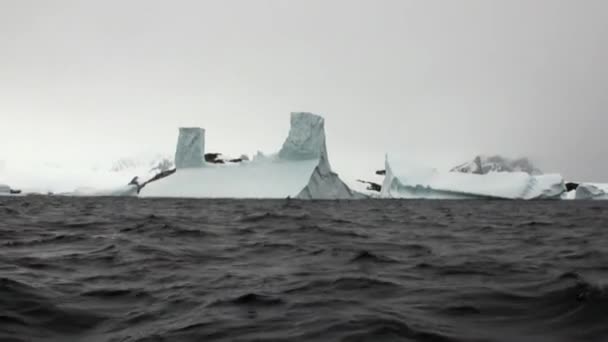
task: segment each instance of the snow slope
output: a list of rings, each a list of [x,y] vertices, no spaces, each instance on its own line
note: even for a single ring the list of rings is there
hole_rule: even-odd
[[[386,173],[381,194],[382,198],[405,198],[454,199],[489,198],[512,199],[540,199],[559,198],[565,190],[563,178],[559,175],[545,175],[533,176],[523,172],[491,172],[482,175],[478,174],[454,172],[443,172],[433,169],[415,167],[397,159],[392,159],[387,156],[385,164]]]

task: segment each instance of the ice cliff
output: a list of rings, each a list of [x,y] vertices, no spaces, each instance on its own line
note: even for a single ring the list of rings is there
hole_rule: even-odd
[[[288,136],[277,156],[283,160],[305,160],[320,159],[322,151],[326,151],[325,144],[325,139],[324,119],[320,116],[311,113],[301,112],[291,113],[291,124]]]
[[[140,197],[187,197],[210,198],[284,198],[288,197],[306,199],[349,199],[362,197],[348,188],[331,169],[327,156],[326,142],[323,117],[310,113],[292,113],[289,133],[282,147],[278,153],[266,156],[261,153],[250,161],[243,159],[238,163],[204,163],[204,129],[180,129],[176,159],[177,171],[173,175],[149,184],[141,190]]]
[[[386,198],[435,198],[458,199],[483,198],[516,199],[558,199],[566,191],[562,176],[556,174],[544,175],[533,175],[523,172],[489,172],[485,174],[453,172],[441,172],[435,169],[417,168],[405,162],[387,156],[385,164],[386,170],[385,178],[382,186],[381,197]]]
[[[192,168],[201,168],[205,163],[204,155],[205,147],[205,133],[204,129],[195,127],[190,127],[186,128],[180,128],[177,146],[175,156],[175,165],[177,169]]]

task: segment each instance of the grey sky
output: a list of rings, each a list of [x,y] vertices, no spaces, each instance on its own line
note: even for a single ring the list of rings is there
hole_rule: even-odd
[[[173,152],[179,125],[206,127],[208,149],[235,154],[278,150],[288,130],[289,111],[311,111],[325,115],[330,156],[335,165],[352,165],[360,161],[382,165],[384,152],[393,151],[456,164],[480,152],[532,157],[544,171],[556,171],[574,179],[608,181],[606,133],[608,129],[608,2],[601,0],[456,0],[367,0],[304,0],[130,1],[0,0],[0,159],[25,158],[37,159],[110,160],[147,151]]]

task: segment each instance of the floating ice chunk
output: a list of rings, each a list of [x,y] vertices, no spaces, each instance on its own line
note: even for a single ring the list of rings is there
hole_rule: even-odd
[[[574,199],[579,200],[608,200],[608,184],[592,183],[580,183],[575,191]]]
[[[434,169],[412,167],[406,162],[390,159],[387,155],[386,162],[386,173],[382,188],[381,197],[388,198],[437,198],[456,199],[479,198],[524,199],[538,199],[559,198],[565,190],[563,178],[559,175],[547,175],[533,176],[523,172],[491,172],[484,175],[467,173],[451,172],[441,172]]]

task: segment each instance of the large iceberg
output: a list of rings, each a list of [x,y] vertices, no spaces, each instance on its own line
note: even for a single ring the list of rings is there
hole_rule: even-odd
[[[415,167],[397,159],[392,159],[387,156],[385,163],[386,172],[381,192],[381,198],[417,198],[440,199],[462,199],[485,198],[510,199],[558,199],[565,191],[564,179],[558,174],[536,175],[531,175],[525,172],[490,172],[485,174],[452,172],[443,172],[433,169]]]
[[[149,184],[141,190],[140,197],[182,197],[205,198],[285,198],[289,197],[304,199],[350,199],[364,197],[347,187],[332,170],[328,159],[323,118],[314,113],[291,113],[291,126],[287,139],[278,153],[267,156],[260,153],[250,161],[244,160],[240,162],[228,164],[204,163],[204,130],[191,128],[186,131],[180,128],[180,136],[176,153],[176,164],[177,170],[173,175]]]
[[[608,184],[592,183],[580,183],[574,192],[574,199],[579,200],[608,200]]]

